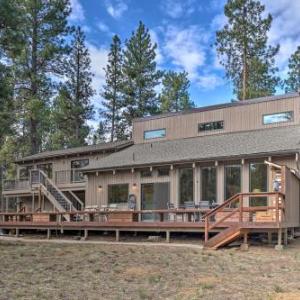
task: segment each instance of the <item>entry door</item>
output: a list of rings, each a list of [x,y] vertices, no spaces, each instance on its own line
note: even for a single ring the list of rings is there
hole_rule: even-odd
[[[169,201],[170,194],[169,183],[149,183],[145,184],[142,184],[141,187],[142,210],[150,210],[167,209],[167,205]],[[143,220],[151,221],[158,220],[159,216],[155,214],[143,214],[142,219]]]

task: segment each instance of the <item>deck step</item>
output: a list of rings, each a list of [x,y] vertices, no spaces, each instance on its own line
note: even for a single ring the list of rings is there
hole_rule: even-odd
[[[244,230],[237,224],[238,225],[233,225],[227,228],[214,236],[207,241],[203,246],[207,249],[214,249],[214,250],[222,246],[224,246],[235,240],[240,237]]]

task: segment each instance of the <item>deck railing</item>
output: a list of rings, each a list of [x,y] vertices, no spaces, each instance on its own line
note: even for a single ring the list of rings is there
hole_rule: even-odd
[[[194,223],[204,224],[203,217],[209,210],[207,209],[162,209],[160,210],[103,210],[85,211],[49,212],[0,212],[0,222],[34,222],[35,216],[44,216],[49,221],[57,223],[76,223],[80,222],[105,223],[115,222],[120,223],[137,222],[142,220],[144,215],[156,215],[155,220],[149,221],[145,221],[145,223],[166,222],[174,223],[178,222],[185,223]]]
[[[80,169],[69,169],[71,170],[66,170],[56,171],[55,174],[55,183],[58,184],[65,184],[78,183],[82,183],[86,182],[86,178]]]
[[[273,192],[267,193],[239,193],[233,196],[217,207],[209,212],[204,216],[205,228],[205,242],[207,242],[209,237],[209,232],[221,224],[228,223],[235,223],[241,226],[244,224],[263,223],[271,223],[275,224],[279,227],[284,220],[284,214],[285,194],[278,192]],[[263,206],[252,206],[248,204],[254,199],[264,199],[267,205]]]
[[[26,190],[30,188],[29,180],[4,180],[3,183],[3,190],[5,191],[22,190]]]

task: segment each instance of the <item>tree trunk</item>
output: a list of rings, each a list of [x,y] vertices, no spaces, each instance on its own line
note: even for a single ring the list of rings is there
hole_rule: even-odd
[[[248,36],[244,36],[243,55],[243,70],[242,89],[242,100],[246,100],[247,96],[247,79],[248,81],[247,74],[247,39],[246,41],[247,37]],[[243,13],[244,20],[246,20],[247,14],[247,10],[244,6]],[[244,25],[243,32],[246,35],[246,29]]]
[[[31,59],[32,63],[31,72],[31,93],[32,99],[36,100],[37,98],[37,28],[38,24],[37,17],[37,13],[36,4],[33,10],[33,22],[32,43],[32,52]],[[39,145],[37,127],[38,127],[37,120],[37,116],[35,116],[31,111],[30,113],[30,134],[31,154],[34,154],[38,152],[39,152]]]

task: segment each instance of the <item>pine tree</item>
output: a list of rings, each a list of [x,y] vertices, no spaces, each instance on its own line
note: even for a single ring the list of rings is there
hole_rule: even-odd
[[[124,58],[122,70],[124,82],[123,81],[124,113],[127,130],[130,130],[133,118],[154,114],[158,112],[158,98],[155,91],[155,87],[157,86],[162,75],[161,72],[156,69],[156,64],[155,59],[156,55],[155,50],[158,46],[156,44],[151,42],[149,31],[141,21],[136,31],[132,33],[132,35],[130,39],[126,41],[126,48],[124,52]]]
[[[288,69],[289,67],[289,69],[287,78],[284,83],[285,83],[285,91],[288,92],[299,92],[300,90],[300,46],[298,46],[298,47],[294,54],[293,53],[289,59]]]
[[[3,144],[6,136],[10,135],[13,131],[13,127],[15,119],[14,111],[13,94],[13,81],[11,72],[10,68],[0,63],[0,149]]]
[[[106,141],[105,134],[105,125],[103,121],[101,119],[100,121],[97,128],[94,133],[92,138],[92,142],[94,145],[97,144],[102,143]]]
[[[13,95],[14,85],[13,69],[10,60],[10,56],[19,54],[24,42],[22,33],[19,27],[19,23],[21,16],[17,6],[19,1],[11,0],[12,1],[4,0],[0,0],[0,77],[0,149],[4,144],[5,140],[8,135],[12,134],[15,123],[15,115]]]
[[[25,1],[16,1],[17,4],[16,8],[21,16],[18,26],[18,31],[22,33],[24,43],[20,52],[12,54],[10,58],[14,66],[14,75],[16,79],[16,90],[15,95],[17,102],[19,126],[21,134],[20,139],[25,148],[25,154],[32,154],[43,150],[45,141],[48,135],[50,108],[50,99],[53,94],[53,89],[52,78],[57,75],[61,74],[61,58],[68,50],[64,37],[69,33],[69,28],[67,25],[67,18],[70,13],[70,7],[69,0],[55,0],[51,1],[35,0],[27,0]]]
[[[75,31],[74,38],[71,44],[72,49],[69,55],[64,62],[64,72],[66,81],[60,85],[59,93],[57,97],[55,98],[53,106],[53,121],[55,125],[55,131],[52,136],[52,148],[72,147],[84,145],[86,144],[86,139],[89,133],[89,127],[87,124],[87,120],[93,117],[93,107],[91,103],[91,98],[94,94],[91,84],[92,84],[91,62],[88,50],[85,44],[85,36],[79,26]]]
[[[173,71],[169,71],[164,74],[162,81],[162,86],[163,84],[161,95],[160,94],[161,110],[163,112],[176,112],[189,109],[195,106],[193,102],[190,99],[189,92],[188,90],[190,86],[190,82],[187,76],[188,76],[187,72],[182,72],[178,73]]]
[[[217,32],[216,42],[217,50],[221,60],[221,64],[225,67],[227,78],[232,81],[234,88],[234,92],[240,100],[273,94],[280,80],[276,75],[277,70],[274,66],[274,58],[279,50],[279,46],[273,47],[267,45],[268,38],[267,34],[270,29],[272,21],[272,17],[269,13],[264,19],[263,15],[265,8],[259,1],[251,0],[228,0],[224,10],[225,15],[229,23],[225,25],[223,29]]]
[[[114,35],[110,48],[110,52],[108,56],[108,63],[105,69],[106,79],[106,83],[101,94],[104,99],[102,102],[104,108],[101,112],[101,116],[105,119],[105,132],[109,134],[111,142],[121,137],[118,135],[121,124],[120,122],[121,120],[122,96],[122,58],[121,43],[120,38],[116,35]]]

